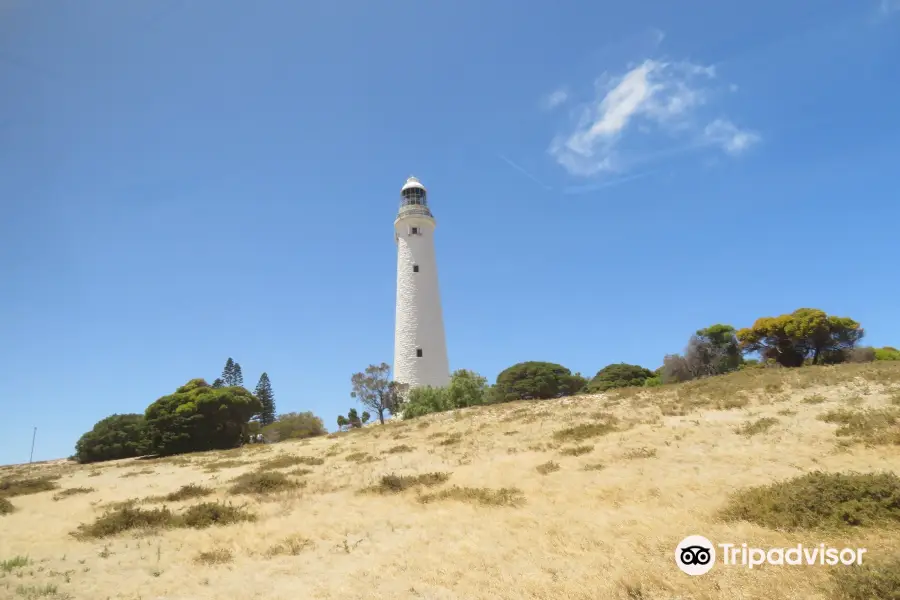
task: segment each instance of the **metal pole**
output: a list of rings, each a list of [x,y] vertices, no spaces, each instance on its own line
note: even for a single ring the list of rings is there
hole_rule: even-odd
[[[30,457],[29,462],[29,464],[31,464],[33,459],[33,454],[35,442],[36,434],[37,427],[35,426],[34,428],[32,444]]]

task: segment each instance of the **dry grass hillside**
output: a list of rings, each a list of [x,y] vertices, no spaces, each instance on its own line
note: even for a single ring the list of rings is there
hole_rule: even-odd
[[[857,598],[900,597],[900,584],[893,574],[900,554],[900,493],[880,479],[881,500],[847,483],[842,497],[820,489],[804,502],[819,503],[792,517],[790,505],[806,492],[763,491],[737,500],[731,493],[820,471],[848,473],[900,471],[900,363],[874,363],[793,370],[752,370],[678,386],[474,408],[304,441],[161,459],[130,460],[81,466],[66,463],[5,467],[0,472],[0,597],[23,599],[363,599],[690,599]],[[762,546],[818,545],[868,547],[869,567],[716,567],[705,576],[685,576],[674,564],[675,544],[689,534]]]

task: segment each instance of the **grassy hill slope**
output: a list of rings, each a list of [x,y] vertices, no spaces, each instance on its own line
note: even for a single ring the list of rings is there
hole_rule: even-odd
[[[155,460],[130,460],[83,466],[59,463],[0,469],[0,513],[0,569],[0,597],[100,599],[263,599],[270,600],[378,598],[478,599],[715,598],[852,598],[853,588],[869,598],[899,583],[882,567],[882,583],[854,579],[861,570],[848,567],[767,567],[752,570],[718,565],[706,575],[690,578],[674,564],[674,548],[687,534],[757,546],[826,545],[868,548],[866,560],[878,566],[900,555],[900,530],[891,525],[890,501],[882,514],[851,504],[848,510],[866,514],[861,526],[779,529],[765,525],[765,515],[781,509],[760,506],[758,523],[730,519],[726,510],[733,492],[814,472],[880,472],[900,469],[900,363],[874,363],[788,370],[752,370],[675,386],[629,389],[597,395],[479,407],[304,441]]]

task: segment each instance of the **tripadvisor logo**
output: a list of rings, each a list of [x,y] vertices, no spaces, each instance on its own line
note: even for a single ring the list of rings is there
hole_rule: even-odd
[[[722,543],[715,545],[703,536],[692,535],[683,539],[675,549],[675,562],[682,571],[692,576],[705,574],[714,567],[719,555],[721,564],[727,566],[741,566],[750,569],[763,565],[781,566],[786,565],[861,565],[866,548],[841,548],[827,547],[823,543],[811,547],[800,544],[790,547],[760,548],[746,544]]]

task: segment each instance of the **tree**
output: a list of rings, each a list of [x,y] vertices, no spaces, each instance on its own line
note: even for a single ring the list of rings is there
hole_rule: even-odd
[[[698,330],[695,334],[699,342],[708,346],[708,361],[714,374],[723,374],[738,369],[743,359],[735,328],[729,325],[721,324],[716,324],[709,327]]]
[[[580,380],[571,374],[570,370],[558,364],[546,362],[530,361],[516,364],[498,374],[496,383],[492,392],[492,399],[496,402],[504,402],[523,399],[544,399],[555,398],[572,395],[580,391]]]
[[[355,408],[351,408],[348,413],[347,420],[348,423],[351,428],[360,428],[362,425],[360,418]]]
[[[222,380],[225,386],[234,386],[234,370],[235,364],[232,358],[230,356],[227,360],[221,376],[221,380]]]
[[[338,415],[337,419],[337,423],[339,430],[343,431],[345,427],[347,427],[349,424],[346,417],[343,415]]]
[[[369,421],[371,417],[370,413],[364,411],[361,416],[360,418],[362,426],[363,425],[364,425]]]
[[[224,382],[222,378],[219,378],[215,379],[212,385],[213,388],[220,388],[225,386]]]
[[[617,388],[638,386],[642,386],[647,379],[653,377],[654,373],[650,370],[641,366],[622,363],[608,365],[599,371],[588,385],[587,390],[592,393],[604,391]]]
[[[261,404],[250,392],[240,387],[213,388],[202,379],[193,379],[170,395],[159,398],[146,409],[145,413],[151,450],[160,455],[167,455],[204,450],[225,449],[237,447],[248,428],[249,419],[261,410]]]
[[[889,346],[884,347],[875,349],[875,360],[881,361],[883,360],[896,361],[900,361],[900,350]]]
[[[858,322],[846,317],[830,316],[818,309],[802,308],[788,314],[784,314],[777,317],[764,317],[756,320],[752,327],[739,330],[736,335],[743,353],[758,352],[764,361],[771,359],[785,367],[800,367],[807,358],[813,364],[820,364],[821,357],[853,348],[864,335],[864,331]]]
[[[254,394],[260,402],[262,406],[262,410],[259,415],[258,419],[260,423],[264,427],[273,423],[276,419],[276,410],[275,406],[274,393],[267,373],[263,372],[258,381]]]
[[[459,369],[451,374],[450,382],[446,389],[446,404],[452,409],[462,408],[484,404],[487,385],[487,379],[476,372],[464,369]]]
[[[97,422],[90,431],[81,436],[75,446],[75,457],[78,462],[83,464],[101,461],[114,460],[140,456],[147,453],[147,430],[144,415],[138,414],[114,414]]]
[[[311,412],[293,412],[280,415],[271,423],[259,429],[268,441],[283,441],[291,439],[304,439],[323,435],[327,433],[322,419],[316,416]]]
[[[241,367],[239,363],[235,362],[233,370],[232,386],[243,386],[243,380]]]
[[[407,386],[391,380],[390,374],[391,366],[383,362],[381,365],[371,365],[362,372],[352,375],[351,380],[352,389],[351,397],[358,400],[362,405],[374,411],[378,416],[380,422],[384,425],[384,416],[386,412],[392,414],[401,406]]]

